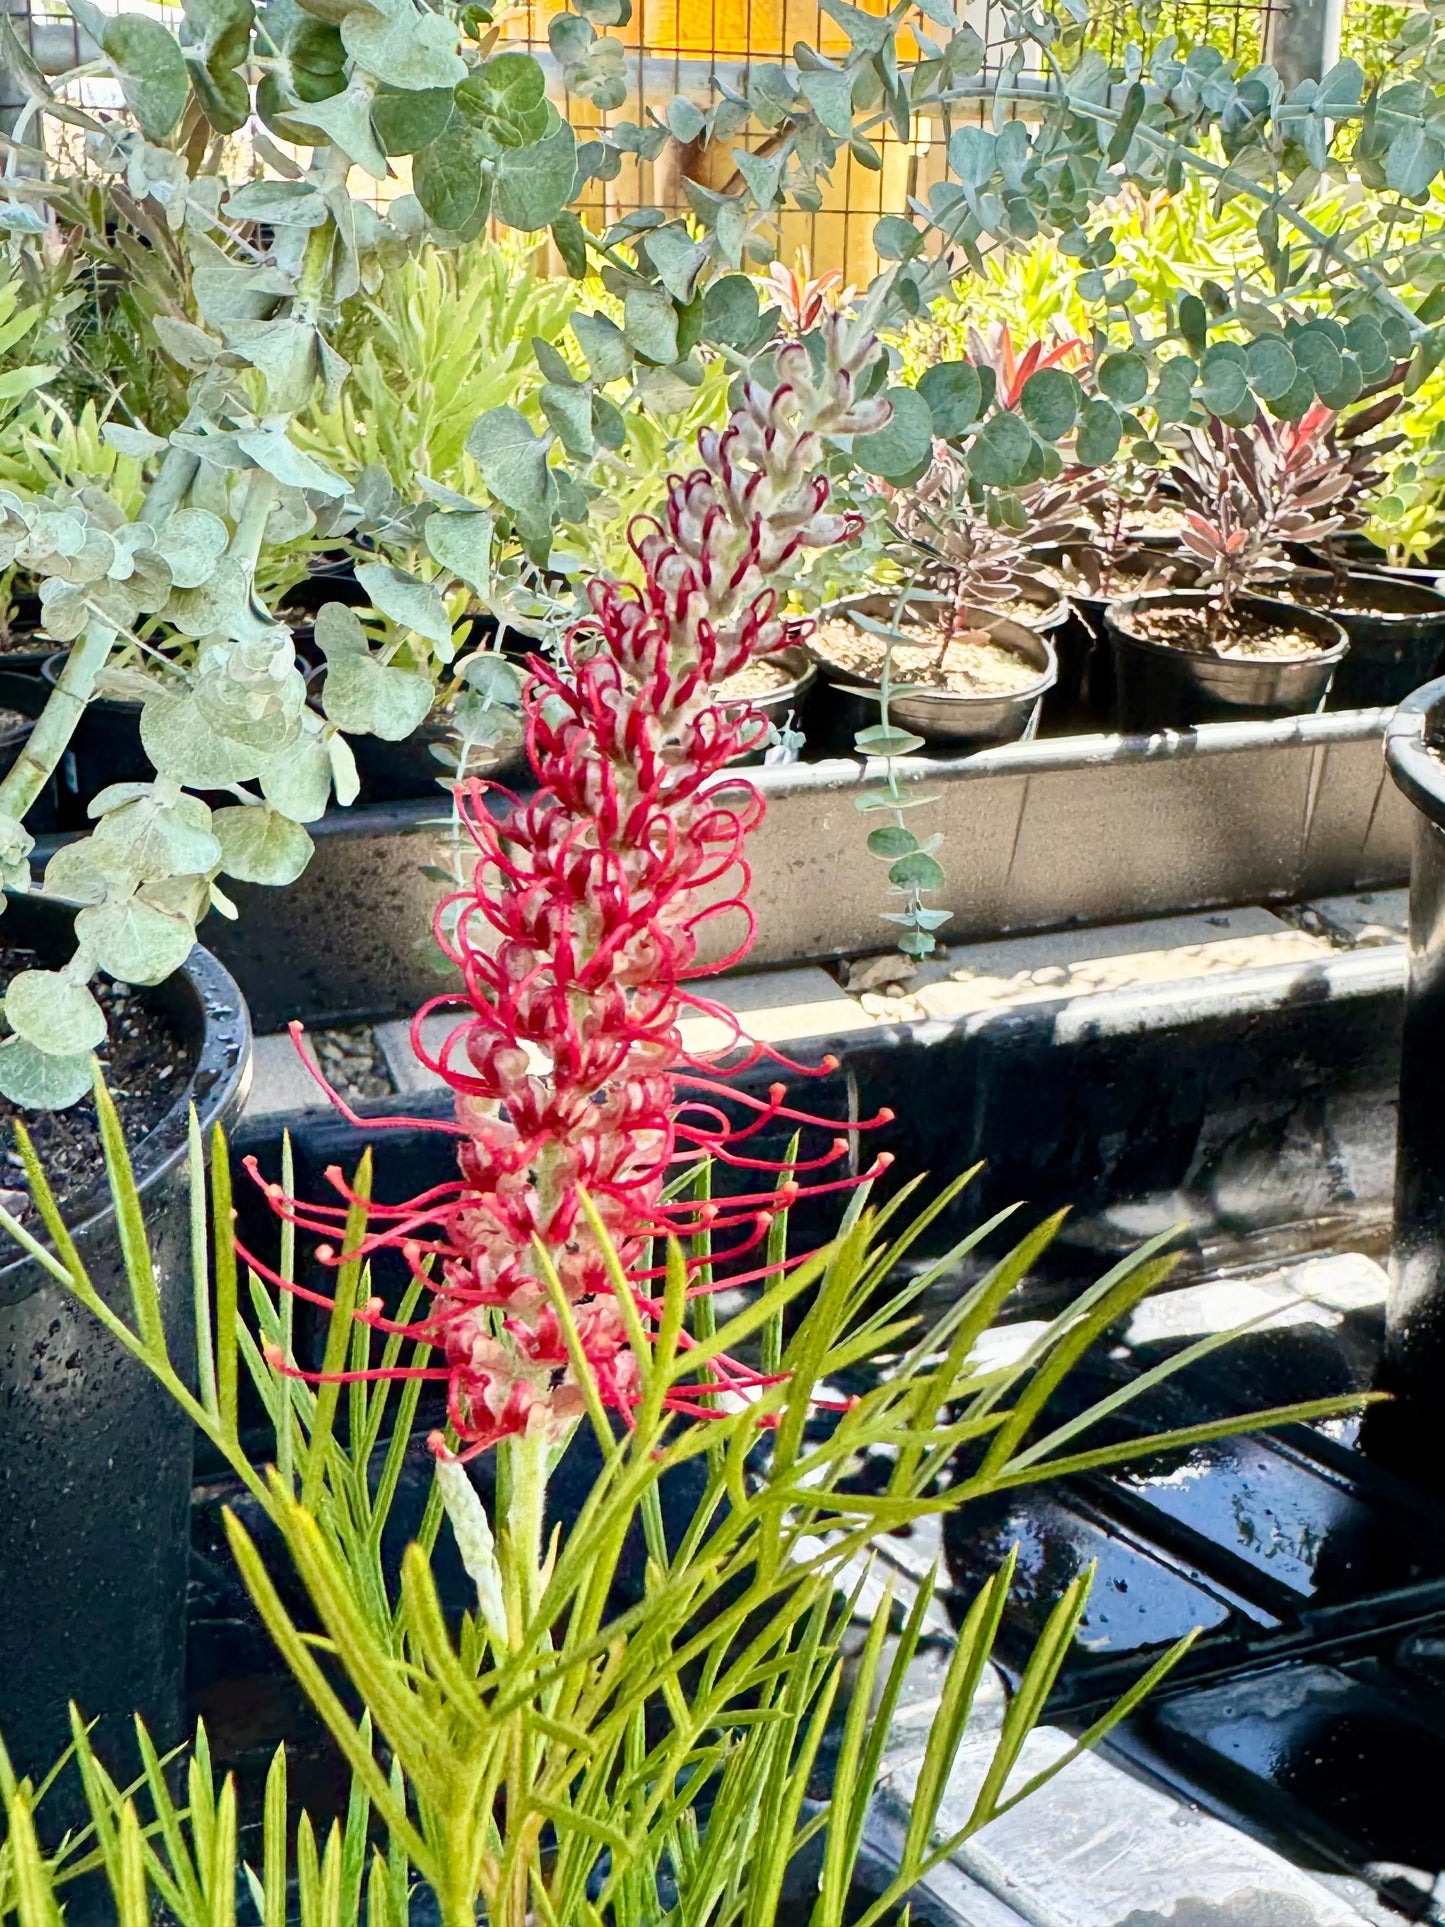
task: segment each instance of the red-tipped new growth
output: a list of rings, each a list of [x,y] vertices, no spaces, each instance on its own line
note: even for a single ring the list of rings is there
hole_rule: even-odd
[[[633,525],[642,587],[598,579],[589,585],[590,612],[567,636],[565,669],[534,659],[522,702],[535,792],[523,797],[473,781],[459,798],[478,856],[471,882],[439,909],[436,937],[461,974],[462,992],[433,999],[413,1022],[414,1049],[456,1091],[459,1179],[401,1207],[369,1207],[373,1227],[362,1249],[399,1248],[430,1296],[411,1334],[436,1348],[463,1456],[523,1432],[561,1438],[585,1405],[545,1272],[556,1270],[590,1374],[604,1405],[627,1414],[638,1401],[638,1367],[610,1261],[587,1205],[621,1266],[645,1331],[656,1321],[663,1240],[709,1231],[736,1284],[779,1209],[803,1196],[860,1182],[816,1176],[847,1158],[845,1136],[821,1156],[786,1167],[752,1153],[767,1126],[819,1122],[786,1106],[782,1084],[761,1099],[741,1095],[683,1050],[678,1020],[690,1010],[722,1021],[734,1039],[729,1074],[772,1054],[745,1042],[729,1012],[689,991],[704,928],[729,914],[742,920],[730,963],[751,943],[745,839],[763,814],[761,796],[729,766],[763,739],[767,726],[749,711],[717,706],[713,691],[750,662],[800,637],[801,625],[782,616],[776,579],[800,551],[849,540],[859,520],[829,512],[823,438],[876,431],[888,418],[888,403],[861,395],[880,353],[873,337],[833,313],[822,317],[819,366],[798,342],[774,350],[772,383],[751,379],[725,428],[699,437],[700,467],[672,479],[660,517]],[[738,1362],[715,1359],[667,1402],[682,1412],[711,1413],[767,1382]],[[705,1156],[768,1180],[712,1203],[666,1197],[686,1162]],[[347,1200],[339,1174],[342,1205],[315,1209],[276,1199],[297,1222],[336,1238]],[[438,1051],[427,1050],[425,1019],[451,1009],[457,1020]],[[374,1305],[366,1321],[392,1330]]]

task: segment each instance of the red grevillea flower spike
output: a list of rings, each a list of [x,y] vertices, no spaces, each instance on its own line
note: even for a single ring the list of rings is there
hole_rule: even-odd
[[[585,1194],[626,1275],[645,1329],[656,1319],[654,1244],[709,1230],[735,1284],[766,1233],[778,1206],[862,1180],[817,1174],[844,1161],[849,1140],[838,1136],[824,1156],[782,1168],[752,1152],[767,1125],[821,1122],[787,1107],[781,1083],[765,1099],[741,1095],[682,1047],[679,1018],[700,1011],[734,1027],[728,1075],[773,1055],[741,1038],[731,1014],[691,991],[702,930],[721,916],[741,921],[732,963],[751,943],[745,840],[764,811],[758,791],[730,767],[766,734],[758,716],[714,700],[727,678],[807,632],[781,614],[777,578],[802,550],[844,542],[860,530],[859,517],[829,512],[823,440],[878,430],[890,406],[864,394],[881,352],[872,334],[831,312],[821,319],[819,361],[795,341],[773,351],[773,381],[749,380],[725,428],[699,436],[699,467],[671,480],[660,515],[633,524],[642,587],[601,579],[589,583],[590,614],[570,629],[562,668],[533,657],[522,701],[535,791],[522,796],[473,780],[458,796],[478,857],[469,885],[439,908],[435,936],[461,977],[461,990],[429,1001],[411,1027],[415,1052],[455,1090],[459,1177],[400,1207],[371,1206],[363,1253],[397,1248],[428,1289],[425,1313],[408,1332],[435,1347],[463,1457],[513,1436],[563,1438],[585,1407],[536,1252],[541,1244],[560,1278],[600,1398],[625,1416],[638,1401],[637,1364]],[[703,1415],[767,1382],[737,1361],[711,1359],[695,1384],[676,1387],[673,1408]],[[704,1156],[768,1179],[707,1204],[667,1199],[680,1166]],[[269,1186],[274,1203],[298,1224],[338,1241],[350,1199],[340,1172],[329,1173],[339,1204],[304,1208]],[[427,1050],[425,1020],[443,1010],[456,1018],[439,1051]],[[362,1316],[394,1331],[375,1304]]]

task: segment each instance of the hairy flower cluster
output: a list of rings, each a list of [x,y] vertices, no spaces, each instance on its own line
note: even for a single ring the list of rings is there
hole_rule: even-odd
[[[798,342],[773,352],[770,382],[750,379],[726,427],[700,436],[698,468],[672,479],[660,516],[633,525],[643,584],[590,583],[590,613],[568,633],[563,667],[534,658],[522,702],[535,792],[522,796],[474,781],[458,796],[479,856],[469,885],[440,907],[435,931],[463,986],[426,1004],[412,1025],[414,1049],[456,1092],[459,1178],[402,1207],[373,1207],[368,1249],[399,1248],[428,1289],[425,1313],[409,1332],[436,1348],[463,1456],[522,1433],[561,1437],[583,1408],[583,1393],[547,1273],[555,1272],[592,1379],[605,1404],[626,1414],[637,1401],[637,1369],[614,1265],[618,1259],[644,1331],[656,1320],[661,1239],[710,1233],[739,1283],[776,1210],[803,1194],[800,1179],[846,1157],[845,1137],[811,1162],[782,1167],[751,1155],[758,1132],[779,1121],[818,1122],[786,1107],[781,1084],[764,1100],[740,1095],[682,1047],[679,1018],[701,1011],[731,1026],[730,1074],[774,1054],[743,1041],[730,1014],[691,992],[703,929],[717,917],[742,916],[733,962],[751,943],[745,839],[762,815],[762,798],[731,766],[760,743],[767,727],[753,712],[716,702],[717,685],[800,635],[780,611],[777,578],[801,551],[848,540],[860,521],[829,512],[823,439],[874,431],[888,419],[888,403],[861,394],[879,350],[835,313],[823,318],[821,368]],[[741,1170],[767,1172],[771,1185],[711,1202],[669,1196],[681,1168],[704,1155]],[[668,1402],[701,1415],[765,1382],[737,1362],[717,1359]],[[299,1222],[334,1235],[346,1205],[300,1211],[273,1186],[272,1197]],[[428,1051],[426,1020],[439,1010],[457,1017],[440,1050]],[[811,1182],[810,1192],[858,1183],[845,1176]],[[393,1330],[374,1305],[365,1317]]]

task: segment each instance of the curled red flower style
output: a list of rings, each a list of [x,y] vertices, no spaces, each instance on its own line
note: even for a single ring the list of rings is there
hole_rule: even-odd
[[[774,1123],[821,1123],[787,1107],[781,1083],[760,1099],[729,1087],[717,1062],[685,1051],[679,1021],[691,1012],[722,1019],[734,1032],[727,1077],[775,1055],[743,1038],[730,1014],[694,992],[702,932],[720,917],[739,923],[732,963],[752,941],[745,840],[764,812],[761,796],[735,765],[766,736],[766,724],[744,706],[719,704],[716,692],[732,675],[807,631],[781,613],[776,576],[800,553],[856,534],[857,518],[829,513],[823,437],[871,432],[887,420],[888,404],[861,396],[878,354],[876,342],[835,314],[824,317],[822,369],[797,342],[774,350],[776,385],[749,381],[726,427],[700,436],[698,468],[672,479],[660,515],[633,525],[642,586],[594,579],[587,614],[568,634],[562,667],[533,657],[522,701],[534,791],[523,796],[473,780],[458,799],[478,855],[469,884],[439,907],[434,931],[461,984],[423,1007],[411,1026],[414,1049],[456,1092],[457,1179],[401,1206],[370,1206],[362,1254],[397,1249],[426,1287],[425,1309],[407,1334],[434,1347],[462,1457],[524,1432],[562,1438],[583,1409],[583,1393],[537,1250],[546,1252],[570,1308],[587,1369],[605,1406],[627,1415],[639,1400],[638,1369],[609,1259],[586,1204],[619,1261],[645,1331],[656,1321],[660,1241],[710,1232],[731,1284],[768,1273],[763,1248],[775,1212],[800,1197],[861,1182],[843,1169],[850,1140],[836,1136],[825,1154],[784,1167],[754,1153],[759,1134]],[[738,1361],[714,1358],[667,1401],[676,1411],[706,1415],[769,1382]],[[681,1168],[703,1156],[760,1178],[713,1202],[668,1195]],[[297,1223],[337,1241],[352,1199],[339,1172],[329,1172],[339,1203],[304,1207],[268,1186],[273,1202]],[[428,1049],[426,1020],[441,1011],[456,1016],[439,1050]],[[397,1330],[374,1302],[360,1315],[381,1330]]]

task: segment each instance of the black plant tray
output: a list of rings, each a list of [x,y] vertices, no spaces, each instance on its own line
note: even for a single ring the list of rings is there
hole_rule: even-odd
[[[1411,812],[1384,770],[1382,742],[1389,711],[1371,709],[1264,723],[1229,723],[1140,737],[1069,737],[1014,744],[974,754],[907,760],[899,774],[938,799],[911,821],[922,831],[942,833],[949,943],[1247,902],[1290,901],[1402,883],[1408,873]],[[445,888],[435,870],[448,859],[449,800],[440,788],[432,800],[332,811],[312,828],[317,850],[304,876],[286,889],[227,884],[241,911],[239,922],[208,918],[203,939],[241,985],[260,1033],[298,1018],[316,1024],[408,1015],[440,986],[429,922]],[[888,949],[886,871],[865,850],[866,821],[854,805],[879,774],[854,757],[749,771],[767,800],[767,817],[748,845],[757,936],[749,961],[759,967]],[[706,934],[716,957],[732,951],[741,934],[732,918]],[[36,867],[65,838],[39,842]]]

